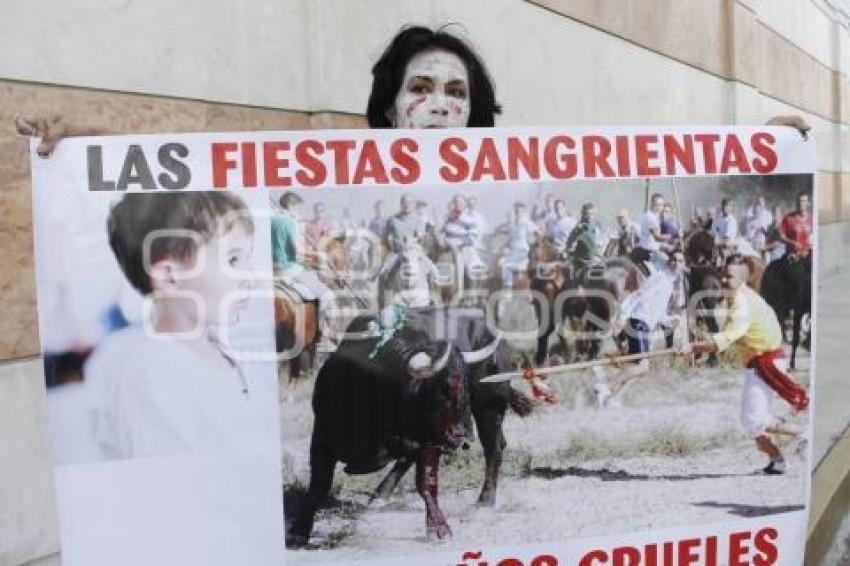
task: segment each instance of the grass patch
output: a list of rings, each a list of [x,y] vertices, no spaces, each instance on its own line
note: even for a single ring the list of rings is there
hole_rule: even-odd
[[[556,461],[583,462],[600,460],[625,459],[647,456],[653,456],[671,458],[681,458],[731,445],[741,440],[742,436],[735,431],[729,430],[709,435],[700,435],[670,427],[662,427],[642,436],[615,440],[605,438],[589,430],[583,430],[571,436],[566,445],[556,450],[554,455]]]

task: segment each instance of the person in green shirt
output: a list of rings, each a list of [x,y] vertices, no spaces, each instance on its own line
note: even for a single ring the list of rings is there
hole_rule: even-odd
[[[319,278],[314,270],[305,267],[304,262],[316,257],[305,250],[301,221],[301,210],[303,206],[303,199],[294,192],[288,191],[283,194],[279,200],[281,214],[273,216],[270,223],[273,267],[276,278],[286,278],[305,300],[318,300],[320,319],[326,322],[328,318],[328,313],[335,303],[333,293]]]

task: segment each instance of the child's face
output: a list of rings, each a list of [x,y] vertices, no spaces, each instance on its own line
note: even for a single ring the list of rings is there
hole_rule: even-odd
[[[181,281],[181,288],[199,294],[202,304],[196,323],[211,325],[231,325],[238,322],[239,313],[246,307],[249,299],[245,292],[253,287],[253,280],[249,278],[250,262],[253,252],[253,237],[242,227],[237,225],[233,229],[219,237],[213,239],[198,250],[197,261],[204,261],[204,267],[197,277]],[[195,262],[188,262],[185,266],[189,270]]]

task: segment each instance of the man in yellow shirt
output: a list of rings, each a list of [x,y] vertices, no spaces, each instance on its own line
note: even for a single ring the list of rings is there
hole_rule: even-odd
[[[741,422],[745,430],[755,441],[758,448],[770,458],[770,463],[763,469],[766,474],[782,474],[785,470],[785,463],[781,452],[768,434],[798,435],[799,431],[794,430],[771,412],[770,405],[773,390],[787,401],[797,410],[804,410],[808,404],[808,398],[805,390],[794,382],[785,372],[784,352],[781,348],[782,330],[774,312],[759,294],[746,285],[749,271],[746,259],[739,255],[728,257],[724,267],[721,281],[724,289],[730,293],[726,323],[721,331],[711,336],[708,341],[684,345],[682,354],[721,352],[733,346],[740,353],[747,368],[741,402]]]

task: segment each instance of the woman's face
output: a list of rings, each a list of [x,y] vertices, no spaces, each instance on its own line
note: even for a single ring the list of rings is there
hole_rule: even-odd
[[[466,127],[470,116],[469,79],[466,67],[457,55],[443,50],[429,50],[417,54],[408,63],[400,90],[396,97],[392,111],[393,124],[398,128],[431,128]]]

